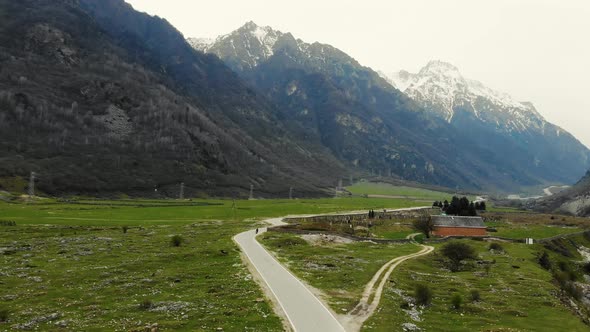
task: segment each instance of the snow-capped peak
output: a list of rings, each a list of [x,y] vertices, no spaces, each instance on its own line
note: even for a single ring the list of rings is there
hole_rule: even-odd
[[[452,76],[458,78],[462,78],[458,68],[450,63],[438,60],[431,61],[424,67],[420,70],[419,75],[437,75]]]
[[[428,109],[438,114],[450,122],[454,118],[456,106],[462,109],[470,109],[476,117],[483,121],[496,123],[496,125],[503,125],[510,130],[524,130],[532,126],[539,127],[545,122],[541,115],[537,112],[532,104],[517,101],[508,94],[490,89],[480,82],[464,78],[457,67],[448,62],[438,61],[431,61],[416,74],[403,71],[387,75],[388,74],[379,73],[393,86],[405,93],[411,98],[420,103]]]
[[[187,41],[191,47],[198,50],[203,52],[207,52],[207,51],[215,41],[214,39],[210,38],[188,38]]]

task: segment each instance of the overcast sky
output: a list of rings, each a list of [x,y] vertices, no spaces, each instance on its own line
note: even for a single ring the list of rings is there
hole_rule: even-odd
[[[478,80],[495,89],[509,93],[521,101],[531,101],[547,119],[569,131],[585,144],[590,147],[590,0],[355,0],[218,0],[200,1],[178,0],[126,0],[137,9],[167,19],[187,37],[214,37],[231,32],[251,20],[259,25],[270,26],[283,32],[291,32],[296,37],[308,42],[318,42],[330,44],[344,51],[366,66],[387,72],[404,69],[415,73],[431,59],[447,61],[457,66],[465,77]]]

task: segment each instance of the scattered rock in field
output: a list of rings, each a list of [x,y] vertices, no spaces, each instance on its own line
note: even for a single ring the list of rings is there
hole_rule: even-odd
[[[43,281],[44,280],[40,277],[36,276],[30,276],[32,277],[28,277],[27,279],[32,281],[35,282],[39,283]]]
[[[584,246],[579,246],[577,249],[577,250],[582,257],[584,261],[585,262],[590,262],[590,249]]]
[[[402,325],[403,331],[421,331],[421,329],[414,324],[412,323],[405,323],[403,324]]]
[[[341,244],[346,244],[355,242],[351,240],[343,237],[333,235],[317,234],[307,234],[300,237],[312,245],[321,245],[330,243]]]
[[[410,316],[410,317],[413,321],[420,322],[422,321],[420,317],[421,313],[416,307],[411,304],[410,305],[410,309],[404,310],[403,311]]]
[[[68,326],[70,322],[70,320],[61,320],[54,323],[54,325],[58,327],[64,328],[68,327]]]
[[[55,320],[60,318],[62,314],[58,313],[54,313],[44,316],[39,316],[34,318],[28,322],[20,324],[13,325],[12,327],[15,329],[20,330],[28,330],[36,328],[39,324]]]
[[[191,303],[178,301],[177,302],[171,301],[164,301],[162,302],[158,302],[154,303],[152,308],[148,311],[157,312],[172,312],[181,311],[189,309]]]
[[[12,247],[0,247],[0,254],[5,255],[11,255],[16,253],[17,251],[17,249]]]

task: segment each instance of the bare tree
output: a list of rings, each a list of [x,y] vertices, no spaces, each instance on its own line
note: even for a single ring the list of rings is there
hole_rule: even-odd
[[[413,228],[418,231],[422,233],[428,238],[430,238],[430,234],[434,229],[434,224],[431,217],[425,214],[423,214],[417,219],[413,222]]]

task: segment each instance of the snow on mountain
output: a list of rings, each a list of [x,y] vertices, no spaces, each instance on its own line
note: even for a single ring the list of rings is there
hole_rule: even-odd
[[[254,68],[274,55],[278,51],[289,49],[288,53],[299,61],[313,62],[317,64],[335,64],[328,59],[336,59],[340,63],[345,63],[358,67],[358,63],[343,52],[329,45],[317,43],[306,43],[300,39],[296,39],[291,33],[284,33],[267,26],[259,26],[251,21],[238,29],[228,34],[220,36],[213,41],[202,42],[199,38],[186,39],[193,47],[199,50],[215,54],[229,63],[231,67],[240,71]],[[206,44],[206,47],[201,46]]]
[[[456,114],[458,108],[471,111],[480,121],[493,123],[509,131],[516,130],[521,131],[533,128],[542,131],[546,122],[531,103],[517,101],[508,94],[494,90],[477,81],[464,78],[456,66],[442,61],[431,61],[416,74],[403,71],[391,74],[380,73],[390,84],[406,94],[426,108],[436,113],[450,123]]]
[[[215,39],[209,38],[188,38],[187,41],[194,49],[204,52],[207,52],[208,48],[215,42]]]

